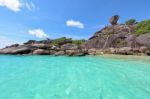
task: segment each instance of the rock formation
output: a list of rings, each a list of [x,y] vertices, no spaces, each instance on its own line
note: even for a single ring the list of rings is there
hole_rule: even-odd
[[[132,55],[134,54],[139,55],[144,54],[149,55],[150,53],[150,33],[148,33],[138,36],[134,34],[136,26],[137,25],[117,25],[113,26],[108,26],[104,28],[100,31],[96,32],[84,45],[85,48],[91,51],[90,52],[90,53],[95,54],[105,53],[110,54],[115,54]],[[95,50],[92,49],[94,48]]]
[[[117,25],[119,23],[117,23],[119,19],[119,15],[115,15],[111,17],[109,21],[111,25]]]
[[[65,40],[61,42],[58,43],[58,46],[53,45],[52,46],[50,42],[46,41],[42,42],[44,41],[39,41],[31,40],[25,43],[23,44],[25,45],[20,45],[16,44],[2,49],[0,49],[0,54],[12,54],[23,55],[27,54],[32,55],[54,55],[56,56],[61,55],[76,56],[83,56],[87,54],[87,51],[83,49],[79,48],[81,47],[74,44],[71,43],[73,42],[66,40]]]
[[[97,32],[88,40],[82,44],[80,45],[73,43],[72,39],[66,39],[65,37],[59,38],[61,39],[51,40],[50,39],[39,41],[31,40],[27,42],[22,45],[15,44],[11,46],[7,46],[6,48],[2,49],[0,49],[0,54],[24,54],[43,55],[53,55],[57,56],[60,55],[79,56],[90,55],[109,54],[114,54],[133,55],[150,55],[150,33],[145,33],[139,36],[135,34],[136,28],[137,28],[137,24],[130,25],[126,25],[122,24],[122,25],[117,24],[119,17],[117,14],[110,19],[110,22],[112,25],[104,27],[104,28]]]

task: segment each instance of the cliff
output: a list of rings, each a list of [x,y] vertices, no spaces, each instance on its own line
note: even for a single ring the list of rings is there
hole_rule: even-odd
[[[136,31],[141,28],[142,25],[142,29],[146,27],[147,30],[145,31],[149,31],[150,27],[150,22],[147,24],[145,24],[147,21],[142,22],[137,24],[138,23],[130,24],[125,24],[119,25],[116,20],[114,25],[114,21],[111,20],[110,22],[112,22],[112,25],[108,26],[107,26],[94,34],[85,44],[84,47],[89,50],[90,50],[89,52],[93,54],[93,53],[97,54],[101,53],[116,54],[122,54],[126,55],[141,54],[149,55],[150,53],[150,32],[145,32],[140,30],[140,34],[139,36],[139,32]],[[118,21],[118,16],[117,19]],[[110,18],[113,19],[115,18]],[[145,25],[147,26],[144,26]]]

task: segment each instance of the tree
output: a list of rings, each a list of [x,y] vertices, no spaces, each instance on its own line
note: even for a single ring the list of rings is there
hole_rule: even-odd
[[[126,21],[125,24],[127,25],[131,25],[136,24],[136,19],[130,19]]]
[[[149,33],[150,33],[150,19],[148,20],[146,20],[138,23],[136,28],[136,32],[134,32],[138,35]]]

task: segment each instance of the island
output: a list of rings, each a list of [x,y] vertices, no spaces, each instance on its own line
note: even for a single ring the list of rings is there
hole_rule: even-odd
[[[78,56],[92,55],[111,54],[131,55],[150,55],[150,20],[146,20],[139,22],[138,22],[134,19],[130,19],[126,21],[126,22],[122,24],[118,24],[119,16],[120,15],[115,15],[111,17],[109,21],[111,25],[106,26],[99,31],[97,32],[91,37],[87,40],[74,40],[70,38],[63,37],[56,39],[53,40],[49,39],[38,41],[34,40],[30,40],[21,45],[17,44],[16,44],[9,46],[4,47],[6,48],[0,49],[0,54],[4,54],[21,55],[53,55],[57,56],[59,55]]]

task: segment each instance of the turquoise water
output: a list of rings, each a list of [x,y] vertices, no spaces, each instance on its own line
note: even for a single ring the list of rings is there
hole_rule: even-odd
[[[148,57],[121,56],[97,56],[75,57],[71,57],[57,56],[59,57],[51,56],[9,56],[1,55],[0,58],[0,99],[150,99],[150,58]]]

